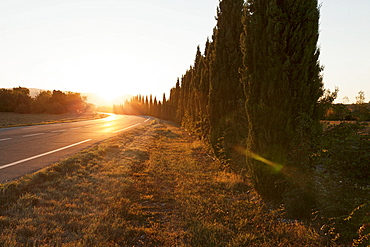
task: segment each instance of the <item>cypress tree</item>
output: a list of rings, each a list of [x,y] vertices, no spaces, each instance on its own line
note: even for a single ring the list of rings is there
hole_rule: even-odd
[[[209,103],[209,99],[210,77],[210,68],[213,57],[213,48],[214,46],[212,41],[211,43],[207,37],[207,40],[205,46],[204,56],[202,58],[202,69],[198,72],[200,75],[199,95],[200,112],[199,117],[200,119],[201,139],[209,140],[210,132],[210,124]]]
[[[191,65],[190,67],[182,77],[181,84],[181,100],[180,98],[181,106],[181,115],[180,113],[181,119],[181,124],[186,127],[190,127],[187,125],[191,122],[192,116],[192,99],[191,95],[193,67]]]
[[[168,120],[168,111],[167,100],[165,94],[166,93],[163,93],[162,104],[160,117],[163,119]]]
[[[144,106],[144,115],[149,115],[149,102],[147,94],[145,97]]]
[[[149,116],[153,116],[153,104],[152,95],[151,95],[147,96],[146,110],[146,114]]]
[[[322,93],[322,79],[320,75],[322,68],[318,63],[319,53],[317,43],[319,32],[319,12],[317,0],[249,0],[245,11],[243,44],[244,64],[243,82],[245,87],[246,101],[246,109],[248,118],[249,132],[247,146],[250,155],[247,161],[248,166],[258,190],[265,196],[271,199],[282,200],[284,194],[291,185],[304,187],[303,182],[306,179],[297,174],[308,174],[310,166],[309,154],[313,144],[313,140],[319,125],[319,118],[317,110],[317,102]],[[261,162],[260,156],[271,162]]]
[[[178,124],[181,124],[185,113],[185,97],[186,99],[185,93],[184,76],[182,76],[180,81],[179,79],[179,85],[180,83],[178,94],[178,102],[176,114],[176,119]]]
[[[155,95],[153,102],[152,116],[157,117],[158,117],[158,103]]]
[[[201,53],[200,48],[198,45],[197,49],[194,66],[194,74],[192,79],[193,83],[194,111],[194,119],[196,123],[196,125],[199,125],[200,121],[201,109],[201,88],[200,90],[201,83],[201,79],[203,68],[203,56]]]
[[[236,142],[240,135],[234,129],[233,133],[224,133],[233,122],[239,121],[240,109],[244,112],[244,107],[239,103],[244,101],[245,97],[243,93],[243,88],[241,82],[241,77],[239,70],[242,64],[242,54],[240,44],[240,36],[243,30],[242,21],[243,8],[244,0],[221,0],[219,6],[217,13],[217,24],[214,30],[213,39],[214,37],[214,49],[210,66],[209,106],[209,110],[211,129],[210,141],[214,148],[219,142],[220,138],[226,138],[232,142]],[[231,146],[234,144],[227,144]]]
[[[180,89],[181,91],[180,84],[180,80],[181,79],[177,78],[176,86],[175,87],[171,89],[169,103],[170,103],[171,111],[170,120],[171,120],[179,124],[180,123],[178,119],[178,113],[180,97]]]

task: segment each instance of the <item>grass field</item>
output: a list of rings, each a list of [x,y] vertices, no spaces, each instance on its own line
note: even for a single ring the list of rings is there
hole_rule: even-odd
[[[176,126],[155,120],[149,125],[131,131],[103,142],[98,145],[40,171],[16,181],[0,185],[0,246],[239,246],[326,246],[315,229],[298,222],[284,220],[280,211],[270,211],[252,188],[249,181],[223,167],[207,150],[204,145]]]
[[[20,114],[16,113],[0,112],[0,128],[5,127],[10,127],[30,125],[44,124],[53,123],[78,121],[101,118],[107,115],[103,114],[96,113],[92,114]]]

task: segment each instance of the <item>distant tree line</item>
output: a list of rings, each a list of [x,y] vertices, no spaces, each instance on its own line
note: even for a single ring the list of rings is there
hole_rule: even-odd
[[[166,98],[164,93],[162,101],[158,101],[156,97],[151,96],[145,96],[145,97],[140,95],[133,97],[125,102],[124,104],[120,105],[113,105],[113,112],[117,114],[140,115],[148,115],[160,118],[167,119],[168,115],[167,109],[165,104],[162,104],[162,102],[167,102]]]
[[[63,92],[58,90],[48,91],[42,91],[33,98],[30,95],[30,90],[27,88],[21,87],[17,87],[12,89],[0,89],[0,112],[32,113],[46,113],[51,114],[76,113],[81,113],[86,111],[92,105],[86,104],[86,98],[80,95],[80,93],[68,92]]]

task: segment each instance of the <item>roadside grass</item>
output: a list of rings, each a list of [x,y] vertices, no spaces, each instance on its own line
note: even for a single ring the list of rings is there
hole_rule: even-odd
[[[102,118],[107,115],[99,113],[85,114],[24,114],[4,112],[0,112],[0,128],[11,127],[25,126],[34,125],[44,124],[59,123],[79,121],[95,119]]]
[[[249,181],[223,167],[221,163],[211,157],[206,147],[176,126],[155,119],[151,124],[125,133],[117,137],[112,138],[49,167],[15,181],[0,185],[0,246],[189,246],[325,246],[315,229],[299,222],[284,220],[281,211],[270,211],[252,188]]]

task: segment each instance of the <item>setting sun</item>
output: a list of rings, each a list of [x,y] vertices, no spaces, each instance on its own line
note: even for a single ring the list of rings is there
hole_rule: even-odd
[[[115,90],[117,91],[110,89],[101,89],[100,91],[96,92],[97,95],[105,100],[109,101],[113,101],[122,95],[122,92]]]

